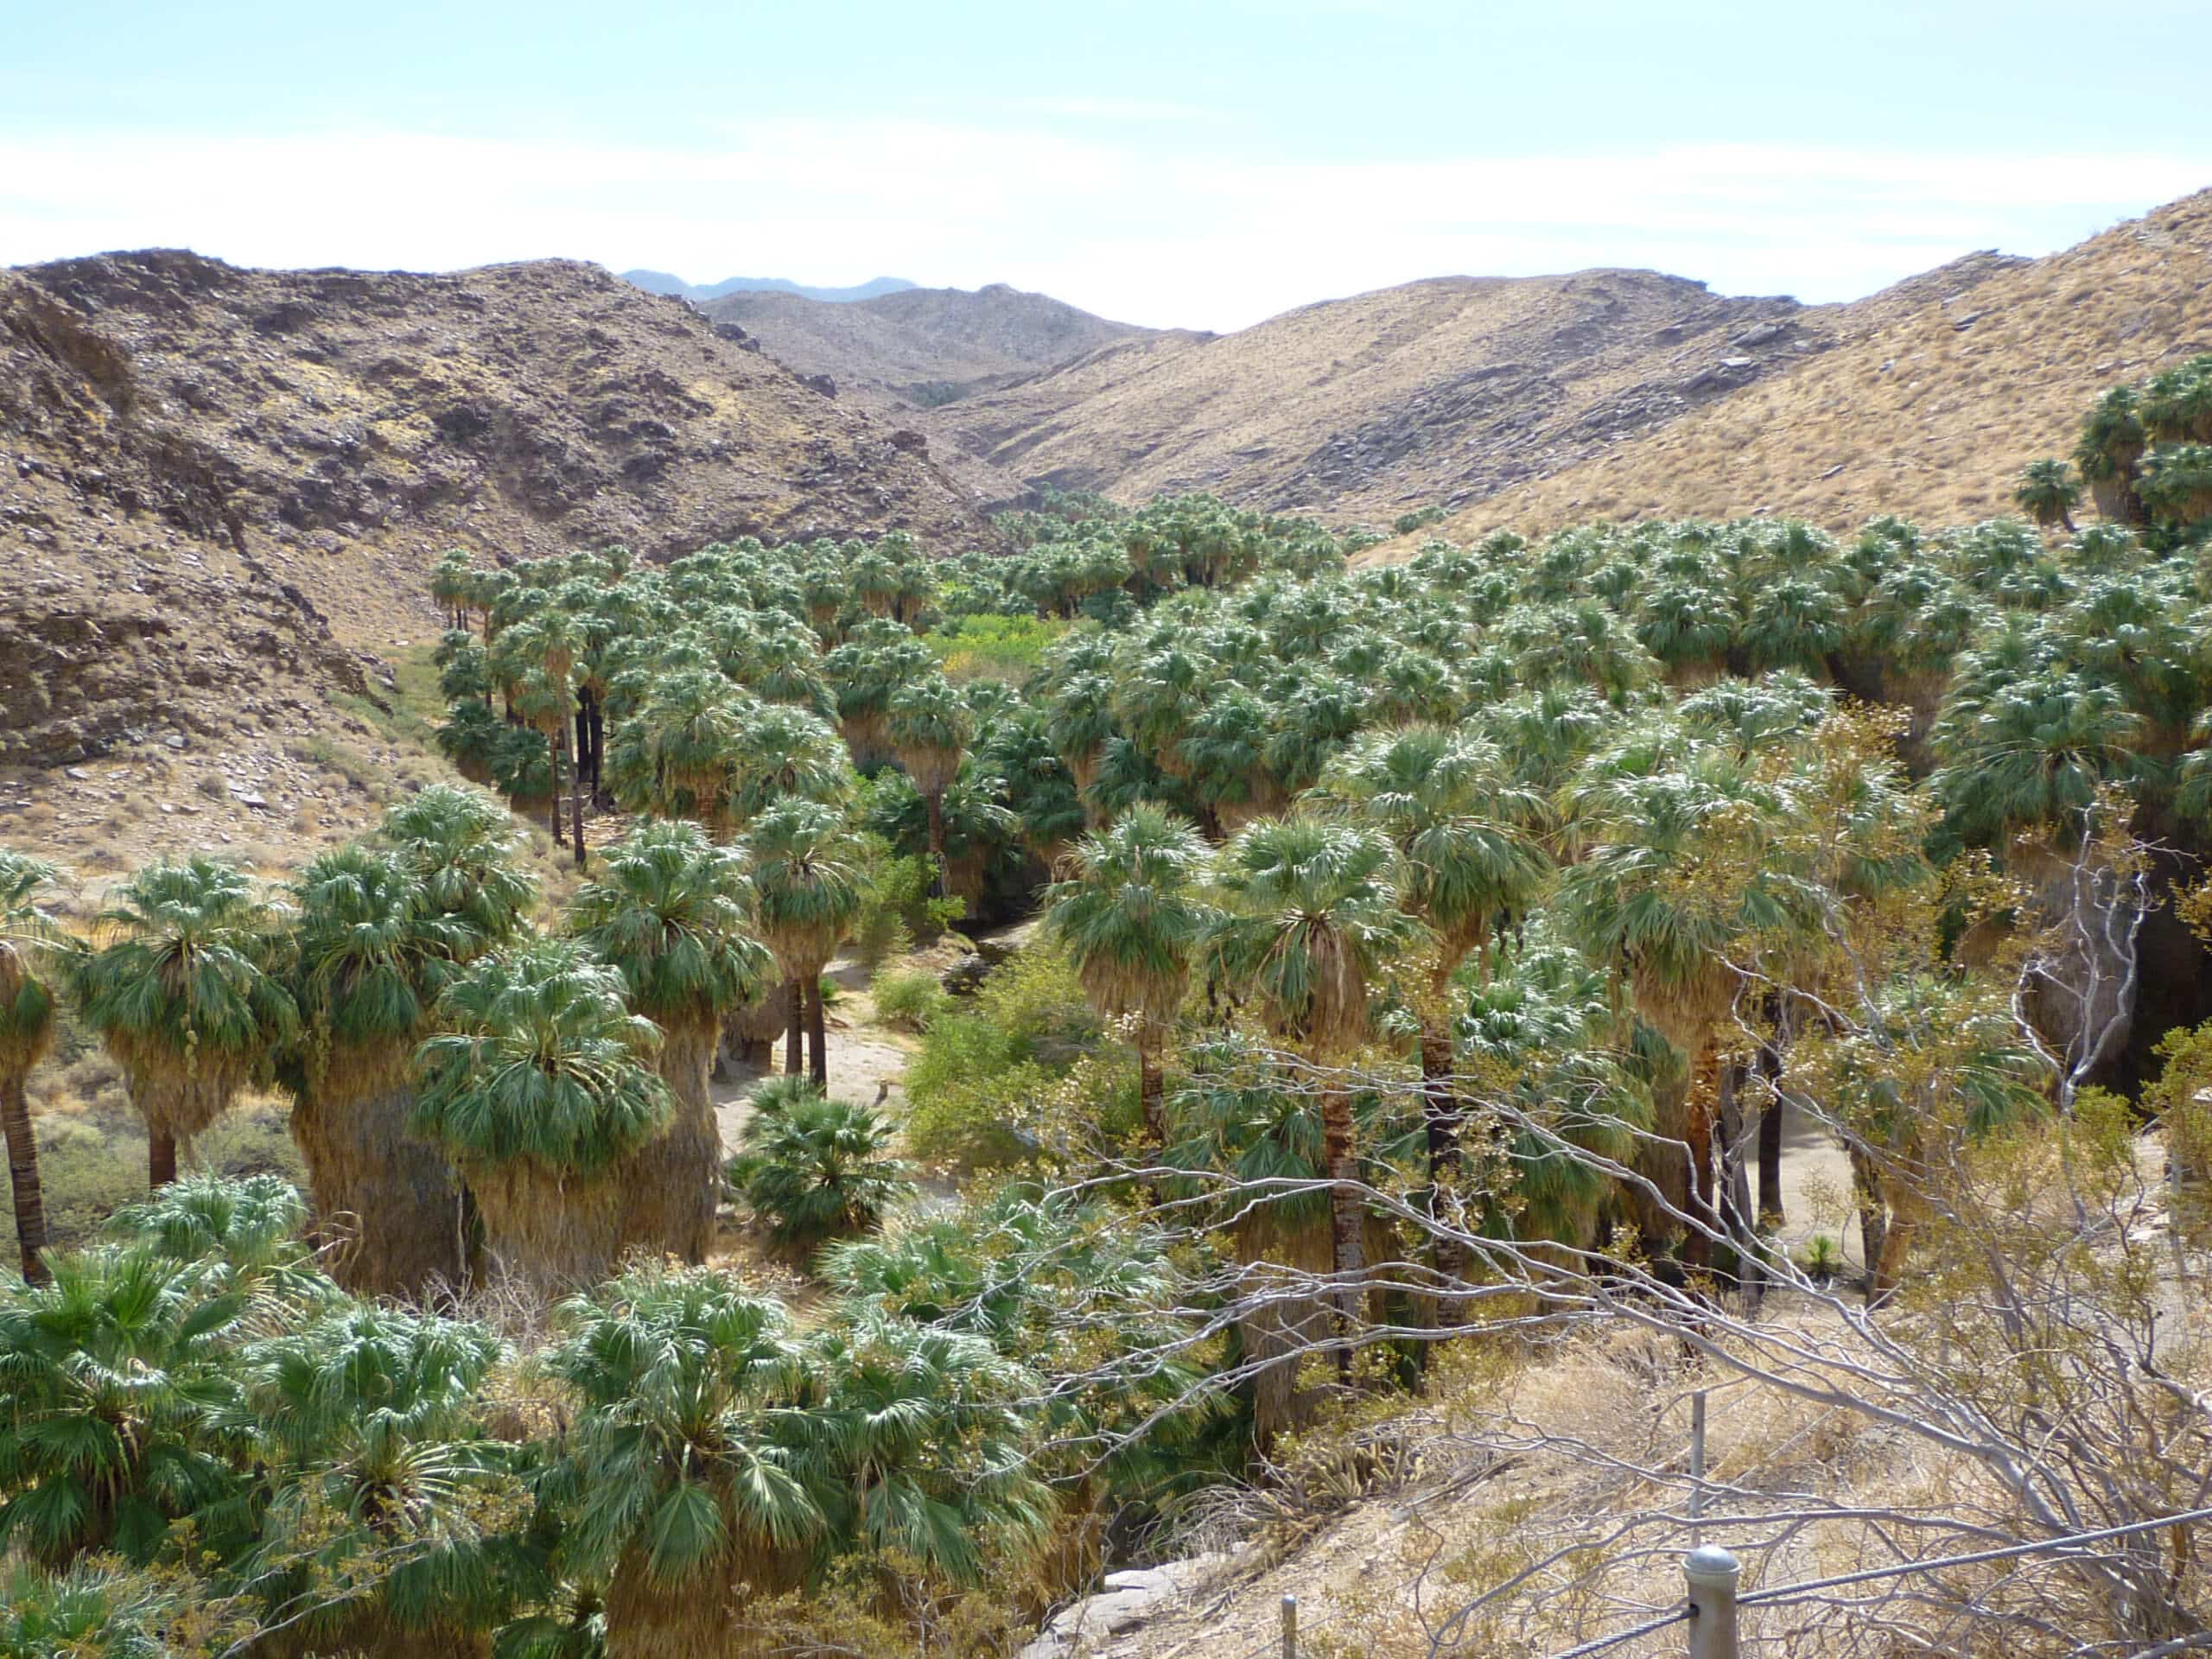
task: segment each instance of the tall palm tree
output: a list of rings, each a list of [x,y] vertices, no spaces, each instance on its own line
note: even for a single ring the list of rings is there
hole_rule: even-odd
[[[1109,827],[1082,838],[1070,855],[1065,876],[1045,894],[1045,925],[1073,960],[1077,976],[1095,1008],[1109,1018],[1134,1017],[1143,1122],[1148,1147],[1157,1149],[1166,1139],[1159,1050],[1182,1002],[1194,957],[1202,944],[1211,914],[1201,892],[1211,851],[1193,826],[1154,804],[1142,802]]]
[[[1689,1080],[1681,1138],[1688,1156],[1656,1173],[1663,1190],[1677,1193],[1702,1227],[1690,1230],[1684,1254],[1691,1267],[1710,1265],[1710,1229],[1715,1224],[1713,1129],[1718,1106],[1719,1030],[1760,942],[1802,929],[1808,894],[1777,852],[1794,805],[1787,791],[1728,749],[1706,747],[1682,759],[1660,750],[1621,766],[1594,761],[1577,800],[1594,846],[1564,874],[1560,896],[1561,912],[1585,952],[1625,979],[1643,1016],[1683,1059]]]
[[[1348,1375],[1364,1268],[1363,1216],[1351,1097],[1341,1066],[1370,1037],[1370,989],[1386,965],[1420,940],[1424,930],[1401,906],[1395,853],[1387,838],[1368,827],[1303,816],[1255,823],[1226,849],[1217,879],[1223,912],[1211,929],[1207,954],[1215,972],[1258,1001],[1276,1033],[1299,1047],[1317,1072],[1325,1160],[1331,1181],[1338,1296],[1344,1345],[1339,1354],[1339,1370]]]
[[[1317,793],[1381,830],[1397,849],[1402,873],[1399,901],[1427,930],[1436,946],[1427,995],[1418,1002],[1430,1205],[1433,1213],[1459,1166],[1462,1110],[1453,1084],[1455,1060],[1446,988],[1471,952],[1480,950],[1482,981],[1490,979],[1489,944],[1500,921],[1529,909],[1551,876],[1551,862],[1530,827],[1540,820],[1545,804],[1538,793],[1516,783],[1498,746],[1478,734],[1417,725],[1395,733],[1373,733],[1353,746],[1325,775]],[[1456,1276],[1462,1266],[1457,1246],[1440,1233],[1433,1244],[1438,1271]]]
[[[944,795],[958,774],[961,760],[975,736],[974,721],[958,690],[940,674],[910,681],[892,694],[887,704],[885,734],[899,761],[925,802],[929,813],[930,853],[941,872],[944,853]]]
[[[435,1283],[458,1284],[467,1264],[461,1194],[442,1151],[412,1133],[414,1050],[429,1032],[435,1000],[462,963],[488,948],[461,916],[435,908],[402,854],[353,845],[314,860],[292,887],[299,916],[294,935],[292,992],[302,1015],[302,1037],[280,1057],[279,1071],[295,1091],[290,1128],[308,1170],[319,1227],[334,1245],[333,1271],[348,1287],[362,1294],[422,1294]]]
[[[0,1131],[4,1133],[22,1271],[29,1284],[44,1283],[46,1232],[37,1151],[26,1091],[29,1073],[51,1047],[55,1027],[54,986],[67,982],[81,953],[74,940],[39,903],[41,893],[54,879],[51,867],[13,850],[0,849]]]
[[[548,1356],[549,1368],[575,1390],[582,1408],[569,1446],[566,1478],[580,1502],[570,1547],[579,1568],[607,1576],[607,1649],[611,1659],[724,1659],[747,1602],[798,1588],[825,1516],[793,1440],[791,1404],[804,1366],[783,1306],[714,1270],[652,1266],[633,1270],[562,1307],[563,1337]]]
[[[437,1020],[448,1029],[428,1039],[418,1051],[422,1080],[414,1125],[443,1146],[475,1195],[484,1220],[486,1248],[503,1271],[541,1291],[603,1274],[619,1250],[621,1233],[620,1173],[626,1158],[664,1129],[672,1109],[666,1086],[649,1065],[662,1039],[658,1027],[626,1009],[620,976],[571,941],[538,940],[483,958],[450,984],[438,1002]]]
[[[2070,535],[2075,529],[2071,514],[2082,499],[2082,491],[2066,460],[2050,458],[2031,462],[2024,471],[2013,494],[2014,503],[2041,527],[2062,526]]]
[[[658,1065],[676,1104],[666,1131],[632,1154],[625,1168],[622,1241],[702,1262],[712,1241],[723,1149],[709,1085],[724,1014],[763,995],[774,960],[751,932],[752,891],[741,855],[714,844],[697,826],[683,822],[645,822],[604,855],[601,876],[581,888],[572,902],[570,925],[586,947],[620,973],[632,1009],[652,1020],[664,1033]]]
[[[151,865],[117,888],[95,923],[99,947],[82,966],[79,986],[84,1019],[121,1063],[130,1097],[149,1127],[149,1184],[156,1188],[175,1179],[178,1151],[222,1114],[297,1028],[297,1011],[277,972],[280,937],[252,880],[234,867],[196,853],[182,861]]]
[[[758,932],[790,982],[807,1032],[810,1074],[818,1088],[828,1088],[826,1033],[819,978],[859,915],[864,896],[853,860],[855,842],[842,812],[830,806],[795,798],[778,803],[753,822],[745,842],[754,890]],[[798,1071],[796,1045],[787,1058],[787,1071]]]
[[[516,860],[517,836],[512,817],[495,799],[478,790],[440,784],[426,788],[389,808],[378,822],[376,841],[394,851],[419,885],[426,908],[460,925],[468,951],[463,962],[518,937],[538,894],[534,879]]]

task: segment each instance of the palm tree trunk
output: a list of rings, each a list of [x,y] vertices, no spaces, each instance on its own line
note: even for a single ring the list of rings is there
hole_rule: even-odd
[[[1862,1255],[1870,1288],[1876,1268],[1887,1250],[1888,1212],[1881,1194],[1879,1179],[1870,1160],[1855,1149],[1850,1154],[1861,1234]]]
[[[1713,1129],[1718,1084],[1718,1052],[1709,1039],[1703,1042],[1692,1075],[1687,1108],[1686,1141],[1690,1166],[1688,1210],[1695,1224],[1686,1230],[1683,1255],[1684,1265],[1691,1270],[1708,1270],[1712,1265],[1712,1240],[1708,1230],[1717,1226],[1718,1216],[1714,1203]]]
[[[653,1255],[673,1254],[695,1265],[702,1262],[712,1244],[721,1185],[721,1142],[709,1086],[709,1074],[719,1033],[719,1021],[687,1023],[677,1020],[668,1026],[658,1066],[677,1105],[668,1128],[624,1160],[620,1248],[641,1246]]]
[[[826,1048],[826,1018],[819,977],[818,972],[800,987],[804,1000],[810,1074],[815,1085],[826,1094],[828,1087],[828,1074]]]
[[[1904,1264],[1918,1226],[1910,1216],[1897,1216],[1885,1228],[1878,1259],[1871,1267],[1867,1302],[1869,1306],[1878,1306],[1888,1300],[1901,1286]]]
[[[562,779],[563,753],[566,748],[565,725],[563,721],[562,741],[555,742],[550,734],[547,736],[551,778],[550,805],[550,829],[552,840],[556,847],[565,845],[562,811],[563,801]]]
[[[1352,1344],[1357,1327],[1364,1268],[1363,1205],[1356,1187],[1358,1174],[1351,1103],[1349,1092],[1333,1084],[1324,1088],[1320,1101],[1327,1171],[1332,1180],[1332,1204],[1334,1239],[1334,1271],[1340,1282],[1337,1294],[1340,1342],[1337,1364],[1341,1380],[1349,1381],[1351,1370]]]
[[[1778,1229],[1786,1223],[1782,1183],[1783,1108],[1779,1097],[1771,1099],[1760,1122],[1758,1154],[1758,1215],[1761,1229]]]
[[[165,1128],[149,1125],[149,1186],[156,1191],[175,1181],[177,1173],[177,1142],[174,1133]]]
[[[944,849],[944,830],[942,793],[933,792],[925,797],[928,817],[928,844],[933,868],[936,896],[942,897],[945,891]]]
[[[1450,1036],[1442,1027],[1433,1025],[1424,1027],[1419,1042],[1423,1078],[1424,1116],[1429,1185],[1423,1201],[1432,1218],[1443,1224],[1440,1213],[1444,1192],[1456,1177],[1462,1163],[1461,1131],[1463,1115],[1452,1084],[1452,1060]],[[1440,1231],[1432,1237],[1432,1262],[1440,1281],[1457,1281],[1465,1271],[1465,1250],[1459,1239]],[[1440,1329],[1459,1325],[1459,1304],[1454,1297],[1439,1295],[1433,1324]]]
[[[50,1275],[42,1260],[47,1237],[35,1140],[29,1113],[26,1077],[13,1072],[0,1080],[0,1128],[4,1131],[22,1274],[26,1282],[34,1285],[47,1282]]]
[[[794,976],[786,982],[785,992],[788,1017],[785,1036],[785,1075],[796,1076],[802,1071],[804,1065],[803,1047],[804,1026],[802,982],[798,976]]]
[[[1164,1080],[1155,1039],[1141,1034],[1136,1044],[1140,1074],[1140,1096],[1143,1125],[1148,1149],[1156,1150],[1165,1145],[1166,1135],[1164,1107]]]

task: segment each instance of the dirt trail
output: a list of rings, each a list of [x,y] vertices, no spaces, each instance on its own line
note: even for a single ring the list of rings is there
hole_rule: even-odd
[[[882,1094],[895,1114],[903,1108],[902,1077],[913,1052],[906,1039],[877,1026],[864,968],[848,958],[832,963],[829,974],[845,992],[825,1010],[826,1048],[830,1096],[838,1099],[873,1104]],[[772,1050],[772,1066],[734,1065],[710,1086],[724,1148],[734,1153],[738,1148],[744,1124],[751,1115],[749,1096],[761,1079],[781,1072],[783,1051],[780,1041]]]

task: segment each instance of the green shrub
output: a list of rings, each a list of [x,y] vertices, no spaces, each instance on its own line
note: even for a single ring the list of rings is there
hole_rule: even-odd
[[[915,1033],[923,1032],[953,1004],[937,976],[923,969],[902,969],[880,973],[872,983],[871,991],[878,1019],[881,1023]]]
[[[1068,623],[1027,615],[972,614],[952,617],[923,640],[939,657],[947,676],[957,683],[990,677],[1019,685],[1041,669],[1047,649],[1068,631]]]
[[[909,1148],[926,1162],[976,1167],[1018,1160],[1037,1150],[1035,1127],[1061,1081],[1077,1063],[1106,1043],[1106,1024],[1092,1008],[1065,955],[1040,945],[1017,953],[987,978],[974,999],[952,1003],[929,1023],[919,1054],[907,1073]]]
[[[941,937],[965,914],[965,901],[956,895],[931,896],[932,874],[926,857],[896,853],[887,840],[875,834],[861,836],[859,863],[864,878],[866,898],[851,936],[855,957],[873,974],[886,961]]]

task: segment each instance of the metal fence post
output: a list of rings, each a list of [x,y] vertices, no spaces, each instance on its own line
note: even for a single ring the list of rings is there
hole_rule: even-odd
[[[1732,1553],[1718,1546],[1700,1546],[1685,1558],[1684,1567],[1691,1618],[1689,1659],[1739,1659],[1737,1592],[1741,1572],[1740,1563]]]
[[[1298,1600],[1296,1595],[1282,1596],[1281,1604],[1283,1659],[1297,1659],[1297,1624]]]

